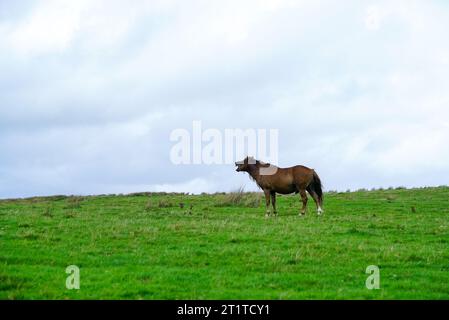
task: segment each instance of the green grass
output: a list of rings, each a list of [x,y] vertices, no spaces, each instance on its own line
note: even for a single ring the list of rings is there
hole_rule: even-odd
[[[316,216],[313,202],[309,201],[309,210],[306,218],[297,217],[300,205],[298,195],[278,197],[279,217],[265,219],[263,200],[257,208],[254,194],[249,196],[252,201],[225,201],[226,195],[141,194],[124,196],[56,197],[0,201],[0,299],[310,299],[449,299],[449,187],[342,193],[325,194],[325,216]],[[76,264],[81,269],[81,290],[67,290],[65,267]],[[366,268],[370,265],[380,266],[380,290],[369,290],[365,288]]]

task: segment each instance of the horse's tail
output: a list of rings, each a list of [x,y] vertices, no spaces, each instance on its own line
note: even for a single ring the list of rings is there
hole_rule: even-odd
[[[313,170],[313,178],[311,183],[310,186],[315,192],[318,196],[318,199],[320,203],[321,206],[323,202],[323,193],[322,189],[323,189],[321,181],[317,173]]]

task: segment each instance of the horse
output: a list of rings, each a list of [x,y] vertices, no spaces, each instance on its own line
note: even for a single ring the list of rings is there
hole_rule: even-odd
[[[317,206],[317,214],[320,215],[324,212],[322,208],[323,202],[323,194],[321,181],[314,169],[299,165],[287,168],[280,168],[268,163],[264,163],[252,157],[246,157],[244,160],[235,162],[237,172],[247,172],[250,176],[264,192],[266,201],[266,217],[270,216],[270,197],[272,204],[274,216],[277,216],[276,203],[276,193],[283,194],[299,193],[302,201],[302,207],[299,215],[304,216],[306,212],[308,198],[306,191],[311,195]]]

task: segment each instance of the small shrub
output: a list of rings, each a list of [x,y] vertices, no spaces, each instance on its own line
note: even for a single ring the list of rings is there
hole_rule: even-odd
[[[45,207],[43,214],[44,216],[49,217],[53,217],[52,208],[50,206],[46,206],[48,207]]]
[[[149,196],[152,194],[149,192],[134,192],[136,193],[131,193],[126,196],[132,197],[136,197]]]
[[[62,195],[56,195],[52,196],[44,197],[45,200],[50,201],[59,201],[67,199],[68,196]]]
[[[145,205],[145,211],[149,211],[155,208],[153,201],[150,198],[150,201],[149,199]]]
[[[241,186],[238,190],[219,196],[216,204],[214,205],[217,207],[235,206],[252,207],[259,207],[261,202],[262,197],[260,193],[250,192],[244,192],[244,190]]]
[[[70,197],[66,200],[66,204],[65,208],[68,209],[77,209],[81,207],[81,203],[84,199],[81,197],[77,197],[73,196],[75,197]]]
[[[387,195],[386,199],[388,202],[392,202],[397,199],[397,197],[393,195],[389,194],[391,195]]]
[[[221,202],[222,202],[222,204],[236,205],[241,204],[243,199],[245,195],[243,187],[241,187],[237,190],[224,195]]]
[[[149,211],[158,208],[169,208],[174,207],[173,203],[165,199],[160,199],[156,201],[157,200],[153,199],[150,198],[145,205],[145,211]]]
[[[158,203],[158,207],[161,208],[168,208],[173,207],[173,204],[167,200],[165,199],[160,199]]]
[[[244,202],[243,202],[245,207],[250,207],[257,208],[259,207],[261,203],[262,197],[260,193],[249,193],[245,195]]]

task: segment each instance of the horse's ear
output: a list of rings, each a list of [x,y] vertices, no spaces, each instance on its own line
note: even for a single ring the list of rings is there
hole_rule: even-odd
[[[249,156],[248,158],[247,156],[248,162],[248,163],[252,164],[256,164],[257,162],[257,161],[253,156]]]

